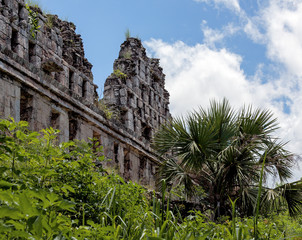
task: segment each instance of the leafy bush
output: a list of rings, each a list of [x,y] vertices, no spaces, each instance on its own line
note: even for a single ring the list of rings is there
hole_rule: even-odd
[[[102,150],[102,146],[93,151],[92,144],[81,141],[69,142],[58,144],[57,137],[59,131],[51,128],[42,130],[40,134],[36,132],[31,132],[27,130],[28,123],[22,121],[18,123],[13,121],[0,120],[0,172],[1,176],[0,187],[0,235],[6,235],[13,239],[18,237],[27,239],[31,237],[39,239],[52,239],[59,236],[69,237],[80,234],[83,226],[99,224],[107,225],[113,222],[112,216],[119,214],[120,219],[127,219],[148,206],[143,194],[143,188],[133,183],[126,183],[118,175],[105,175],[105,171],[100,167],[96,168],[94,162],[100,162],[104,160],[103,154],[99,154]]]
[[[155,197],[147,198],[145,189],[134,183],[125,181],[117,175],[106,173],[102,167],[96,167],[94,162],[103,162],[102,146],[94,150],[93,144],[80,141],[72,141],[59,144],[57,140],[58,131],[51,128],[43,130],[39,133],[28,131],[26,122],[19,122],[0,120],[0,239],[124,239],[148,239],[152,240],[167,239],[254,239],[254,222],[252,218],[237,219],[233,214],[234,223],[226,218],[220,219],[220,223],[211,222],[205,215],[199,212],[192,212],[190,216],[183,219],[177,208],[170,209],[169,201],[170,197],[166,197],[166,188],[164,183],[162,189],[162,200]],[[302,218],[293,219],[286,213],[279,214],[275,213],[265,218],[260,216],[258,223],[259,239],[302,239]]]

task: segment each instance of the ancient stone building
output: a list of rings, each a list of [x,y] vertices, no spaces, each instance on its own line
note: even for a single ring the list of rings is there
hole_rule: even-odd
[[[164,89],[165,81],[165,77],[160,66],[158,59],[149,59],[146,55],[145,50],[141,43],[141,41],[135,38],[128,38],[121,46],[119,56],[114,63],[114,71],[112,75],[106,79],[104,90],[104,99],[107,104],[119,110],[120,114],[120,120],[130,133],[149,147],[150,141],[155,130],[166,120],[170,118],[169,107],[168,109],[169,99],[169,93]]]
[[[39,8],[26,9],[24,0],[0,0],[0,118],[12,117],[18,121],[23,120],[28,121],[32,130],[38,130],[51,126],[60,130],[60,140],[65,141],[77,139],[97,138],[104,147],[104,154],[112,160],[109,165],[117,167],[121,175],[126,179],[130,179],[143,184],[153,186],[155,173],[158,160],[150,147],[150,141],[155,130],[165,121],[170,118],[169,107],[169,95],[165,88],[165,77],[157,59],[151,59],[147,57],[144,48],[139,39],[129,38],[123,43],[118,58],[114,63],[114,71],[106,81],[104,89],[104,98],[101,105],[96,92],[97,86],[93,83],[92,66],[85,57],[83,45],[80,35],[76,35],[74,24],[58,19],[56,15],[44,15]],[[117,117],[109,119],[107,113],[108,109],[112,109],[117,113]],[[107,106],[104,111],[101,106]]]

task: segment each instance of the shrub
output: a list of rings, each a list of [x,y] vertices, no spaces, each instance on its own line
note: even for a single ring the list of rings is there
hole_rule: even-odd
[[[130,182],[125,182],[119,175],[109,174],[101,167],[97,168],[94,163],[104,161],[101,146],[94,150],[93,144],[82,141],[74,141],[59,143],[57,137],[59,131],[51,128],[45,129],[40,132],[32,132],[27,129],[28,123],[22,121],[17,122],[0,119],[0,239],[144,239],[189,239],[254,239],[254,222],[252,218],[233,218],[234,222],[221,218],[219,223],[211,222],[202,212],[191,212],[191,215],[183,219],[176,207],[170,210],[169,203],[170,196],[165,197],[165,186],[162,187],[162,199],[152,197],[149,201],[146,196],[146,190],[137,184]],[[259,239],[301,239],[302,233],[301,223],[302,218],[292,219],[286,212],[281,214],[273,213],[267,217],[260,217],[258,223]]]

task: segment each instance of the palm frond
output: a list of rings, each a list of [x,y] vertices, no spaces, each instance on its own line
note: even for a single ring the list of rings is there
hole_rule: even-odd
[[[292,168],[295,162],[295,156],[289,152],[285,150],[285,145],[272,135],[278,127],[277,121],[269,110],[254,109],[250,106],[244,107],[238,111],[234,111],[227,100],[218,101],[211,101],[209,109],[202,108],[184,117],[176,118],[162,127],[155,135],[152,146],[162,156],[170,158],[163,163],[159,177],[175,184],[184,184],[187,191],[192,193],[193,185],[202,186],[207,192],[209,202],[215,209],[219,201],[221,208],[226,208],[227,195],[238,199],[241,214],[252,214],[257,192],[256,186],[259,180],[264,155],[266,155],[263,178],[267,180],[270,175],[279,178],[282,183],[292,176]],[[292,215],[302,210],[301,205],[301,186],[288,184],[274,189],[264,188],[259,195],[261,196],[263,209],[277,209],[287,204],[289,210]]]
[[[279,142],[276,140],[271,140],[269,141],[265,141],[266,148],[267,154],[265,170],[270,174],[274,176],[279,178],[280,182],[284,182],[291,177],[292,177],[292,170],[291,170],[295,163],[295,159],[293,154],[285,150],[284,145],[285,147],[286,143]],[[260,157],[259,162],[262,161]]]
[[[288,209],[291,216],[296,216],[302,213],[302,182],[300,179],[300,181],[284,184],[274,189],[279,192],[279,194],[283,197],[287,204]]]
[[[169,159],[164,162],[160,168],[160,170],[159,174],[160,180],[165,179],[167,183],[168,181],[176,186],[177,185],[183,184],[188,194],[188,195],[192,195],[194,189],[193,188],[194,183],[191,178],[189,172],[188,172],[183,168],[173,159]],[[161,187],[161,184],[158,184],[159,187]]]
[[[243,107],[241,110],[240,114],[238,114],[238,121],[239,131],[242,133],[252,136],[257,136],[263,138],[265,138],[278,129],[277,119],[272,117],[274,116],[273,115],[271,111],[267,110],[263,110],[259,109],[253,110],[252,106],[247,106],[249,107]]]

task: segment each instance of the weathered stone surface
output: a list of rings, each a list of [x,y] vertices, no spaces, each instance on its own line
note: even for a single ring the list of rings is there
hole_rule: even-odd
[[[141,43],[141,41],[135,38],[128,38],[121,46],[121,48],[118,59],[115,60],[114,67],[114,71],[119,71],[126,75],[126,77],[113,74],[105,81],[104,99],[106,102],[113,105],[124,112],[123,118],[125,119],[124,124],[126,128],[134,132],[135,136],[141,139],[144,138],[149,141],[151,137],[158,128],[160,124],[167,120],[171,117],[168,107],[169,101],[169,95],[165,89],[165,77],[159,64],[159,59],[151,59],[146,56],[146,52]],[[137,127],[137,120],[143,123],[143,127]],[[153,119],[157,116],[155,120],[150,121],[149,113],[151,111]],[[112,83],[113,78],[117,78],[114,85]],[[157,118],[162,119],[162,122],[156,120]],[[167,111],[161,111],[161,109],[167,109]],[[132,119],[138,119],[135,121]]]
[[[51,73],[52,72],[59,72],[63,71],[63,67],[58,62],[53,59],[49,59],[45,61],[42,64],[42,69],[46,71],[47,72]]]
[[[114,63],[114,72],[106,81],[104,89],[104,101],[116,108],[120,114],[120,119],[107,119],[105,112],[100,110],[98,96],[96,92],[97,86],[93,83],[92,66],[85,57],[83,43],[80,35],[75,33],[75,27],[73,23],[60,20],[57,15],[44,15],[40,9],[36,8],[31,9],[37,13],[40,29],[33,37],[28,20],[28,12],[25,7],[24,0],[1,0],[0,5],[0,118],[14,117],[17,121],[24,120],[29,122],[30,129],[37,130],[51,126],[60,130],[59,141],[65,141],[76,139],[83,139],[87,141],[91,138],[95,138],[103,145],[106,157],[113,160],[102,164],[106,166],[115,167],[126,180],[133,180],[154,187],[156,167],[160,161],[150,148],[150,139],[160,124],[170,118],[169,107],[169,93],[164,89],[165,77],[157,59],[148,59],[140,40],[131,37],[122,44],[118,59]]]

